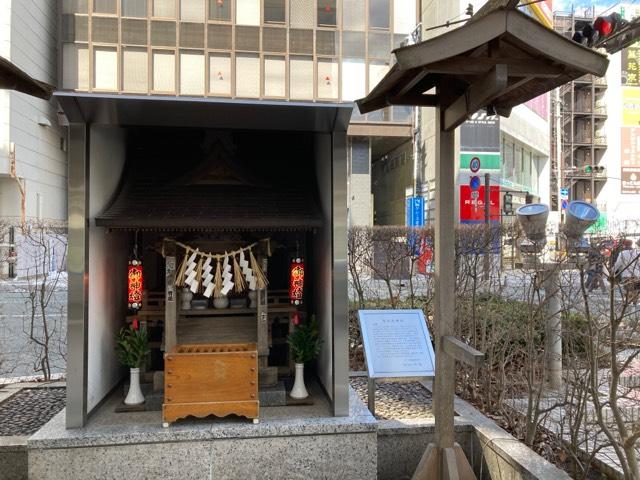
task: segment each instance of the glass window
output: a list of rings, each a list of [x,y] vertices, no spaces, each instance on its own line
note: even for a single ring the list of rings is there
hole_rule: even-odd
[[[63,79],[62,86],[66,89],[72,89],[89,90],[89,51],[87,46],[75,44],[65,43],[63,46]]]
[[[143,45],[147,45],[147,21],[145,20],[121,19],[122,37],[122,43],[126,44]]]
[[[148,57],[147,50],[142,48],[122,48],[122,76],[123,82],[122,87],[124,91],[133,92],[147,92],[148,84]]]
[[[275,56],[264,56],[264,95],[270,97],[286,97],[286,64],[285,57]]]
[[[289,14],[290,20],[290,26],[293,28],[313,28],[315,25],[314,4],[314,0],[290,0],[290,10]]]
[[[369,148],[369,138],[355,138],[351,137],[351,174],[369,174],[370,167]]]
[[[218,53],[213,53],[209,55],[209,93],[215,95],[231,95],[231,61],[230,54]]]
[[[118,90],[118,81],[117,50],[114,48],[94,47],[94,88],[102,90]]]
[[[371,61],[369,64],[369,82],[368,91],[371,91],[384,76],[389,70],[389,66],[387,62],[381,61]]]
[[[88,41],[88,16],[66,15],[66,14],[62,16],[62,42],[72,42],[77,41],[84,42]]]
[[[204,22],[205,18],[205,0],[181,0],[180,5],[180,19],[184,21],[193,22]]]
[[[240,50],[258,52],[260,49],[260,27],[238,26],[236,28],[236,49]]]
[[[175,22],[152,21],[151,24],[151,44],[154,46],[176,46],[176,26]]]
[[[298,56],[290,56],[290,99],[313,99],[313,74],[313,61],[312,57]]]
[[[290,42],[289,49],[291,53],[308,54],[313,54],[313,30],[304,30],[290,29],[289,34],[289,38]]]
[[[370,28],[375,28],[388,29],[390,25],[390,9],[389,0],[370,0],[369,7],[369,24]]]
[[[343,27],[344,30],[348,30],[365,31],[365,21],[366,17],[365,8],[366,3],[362,0],[343,0],[343,13],[342,17]]]
[[[339,88],[338,63],[336,59],[320,58],[317,63],[317,86],[318,98],[327,99],[337,99]]]
[[[226,21],[231,21],[231,6],[232,0],[210,0],[209,7],[209,20]]]
[[[394,16],[393,27],[394,33],[407,34],[411,33],[415,28],[417,23],[416,18],[416,0],[394,0],[393,7],[393,18]]]
[[[63,0],[62,7],[62,13],[65,14],[84,13],[88,13],[88,0]]]
[[[268,52],[286,52],[287,46],[287,30],[284,28],[277,28],[263,27],[263,51]]]
[[[100,43],[118,43],[118,19],[114,17],[92,17],[92,41]]]
[[[236,23],[239,25],[260,25],[260,0],[237,0],[236,7]]]
[[[231,50],[232,46],[232,25],[220,25],[210,24],[208,27],[208,48],[224,50]]]
[[[248,97],[255,98],[260,96],[260,59],[258,55],[252,54],[238,53],[236,56],[236,95],[239,97]]]
[[[117,4],[116,0],[94,0],[93,5],[93,13],[112,14],[116,14],[117,10]]]
[[[343,59],[342,66],[342,101],[352,101],[364,97],[366,93],[366,71],[364,59],[350,59]]]
[[[182,22],[180,25],[180,46],[194,48],[204,48],[204,23],[188,23]]]
[[[176,14],[176,0],[153,0],[153,17],[171,18],[175,18]]]
[[[339,53],[339,32],[334,30],[316,30],[316,52],[318,55],[337,56]]]
[[[180,93],[183,95],[204,95],[205,69],[205,62],[203,52],[187,51],[180,51]]]
[[[400,122],[407,123],[411,121],[412,115],[412,106],[399,106],[395,105],[397,106],[393,106],[393,122]]]
[[[391,47],[390,43],[391,37],[388,33],[380,33],[368,32],[368,53],[369,57],[383,58],[386,59],[390,57],[391,53]]]
[[[129,17],[136,17],[143,18],[147,17],[147,0],[121,0],[121,12],[122,16]]]
[[[175,92],[175,53],[168,51],[153,51],[153,90],[164,92]]]
[[[366,50],[365,45],[365,34],[360,32],[352,32],[345,31],[343,34],[343,56],[348,57],[359,57],[364,58]]]
[[[264,23],[284,23],[286,18],[285,15],[285,0],[264,0]]]
[[[336,4],[336,0],[317,0],[317,10],[318,26],[336,26],[337,13]]]

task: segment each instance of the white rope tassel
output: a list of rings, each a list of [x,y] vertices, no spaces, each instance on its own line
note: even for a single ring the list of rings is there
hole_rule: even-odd
[[[225,255],[223,263],[222,282],[222,288],[221,292],[225,297],[229,293],[234,286],[233,278],[233,274],[231,272],[231,266],[228,255],[227,256],[225,251]]]
[[[239,264],[242,270],[242,272],[245,278],[247,283],[250,290],[256,290],[256,278],[253,273],[249,265],[249,261],[245,257],[243,250],[240,254],[240,259]]]

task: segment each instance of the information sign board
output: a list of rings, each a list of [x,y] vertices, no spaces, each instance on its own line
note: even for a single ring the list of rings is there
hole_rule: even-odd
[[[424,314],[421,310],[359,310],[358,314],[369,378],[435,377],[435,356]]]

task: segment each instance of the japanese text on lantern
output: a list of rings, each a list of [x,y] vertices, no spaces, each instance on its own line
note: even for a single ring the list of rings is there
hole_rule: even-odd
[[[135,260],[129,261],[128,270],[128,307],[134,309],[138,309],[141,307],[143,292],[143,277],[142,262]]]
[[[290,283],[289,294],[292,305],[302,305],[304,285],[304,262],[300,257],[292,260],[290,268]]]

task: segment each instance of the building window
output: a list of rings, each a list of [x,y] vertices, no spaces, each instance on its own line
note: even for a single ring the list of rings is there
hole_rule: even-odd
[[[182,51],[180,53],[180,93],[183,95],[204,95],[205,67],[204,52]]]
[[[122,87],[124,91],[131,92],[147,92],[148,84],[148,56],[146,48],[122,48],[122,75],[123,83]]]
[[[184,22],[180,24],[180,46],[192,48],[204,48],[204,24],[200,23],[186,23]]]
[[[394,0],[393,7],[393,29],[395,34],[410,34],[415,28],[417,23],[416,18],[416,0]]]
[[[88,0],[63,0],[62,7],[62,14],[88,13]]]
[[[318,98],[327,99],[338,99],[339,86],[338,67],[338,63],[336,59],[323,58],[319,58],[317,62],[317,86]]]
[[[313,54],[313,30],[303,30],[291,29],[289,32],[289,36],[290,42],[289,49],[291,53],[306,54]]]
[[[62,16],[62,42],[76,42],[74,41],[84,42],[88,41],[88,16],[66,15],[66,14]]]
[[[209,94],[226,96],[231,95],[231,59],[230,54],[218,53],[213,53],[209,55]]]
[[[209,7],[209,19],[217,21],[231,21],[231,6],[232,0],[210,0]]]
[[[176,26],[175,22],[155,21],[151,21],[151,44],[154,46],[176,46]]]
[[[153,90],[160,92],[175,92],[175,54],[170,51],[153,51]]]
[[[118,19],[114,17],[92,17],[92,41],[100,43],[118,43]]]
[[[316,30],[316,54],[320,55],[335,56],[339,55],[339,32],[334,30]]]
[[[153,0],[153,16],[163,18],[175,18],[176,14],[176,0]]]
[[[147,0],[121,0],[121,12],[122,16],[126,17],[147,18]]]
[[[147,21],[145,20],[121,19],[121,28],[122,44],[147,45]]]
[[[298,56],[290,56],[290,98],[295,99],[313,99],[313,78],[314,74],[313,69],[313,61],[312,57]]]
[[[318,26],[336,26],[337,24],[336,0],[317,0],[317,20]]]
[[[286,97],[286,64],[285,57],[275,56],[264,56],[264,95],[268,97]]]
[[[260,27],[240,26],[236,26],[236,50],[240,50],[256,52],[260,50]]]
[[[264,0],[264,23],[284,23],[286,19],[286,13],[285,0]]]
[[[93,5],[93,12],[101,14],[117,14],[117,4],[116,0],[94,0]]]
[[[352,32],[345,31],[343,34],[343,56],[348,57],[353,57],[364,58],[366,50],[365,37],[365,33],[361,32]]]
[[[351,174],[370,174],[369,149],[369,138],[351,138]]]
[[[231,50],[232,46],[232,25],[220,25],[210,24],[208,27],[208,48],[222,50]]]
[[[68,89],[72,89],[89,90],[89,51],[87,46],[67,43],[63,45],[63,88]]]
[[[287,49],[287,30],[284,28],[277,28],[263,27],[263,38],[262,49],[266,52],[272,52],[285,53]]]
[[[364,59],[354,59],[344,58],[342,64],[342,100],[347,101],[352,101],[364,97],[366,88],[366,71]]]
[[[193,22],[204,22],[205,18],[205,0],[181,0],[180,5],[180,18],[182,21]]]
[[[239,25],[260,25],[260,0],[237,0],[236,7],[236,23]]]
[[[258,55],[254,54],[237,53],[236,56],[236,96],[245,97],[256,98],[260,96],[260,59]]]
[[[93,88],[101,90],[118,90],[118,83],[117,50],[114,48],[94,47],[94,83]]]
[[[384,61],[370,61],[369,66],[369,80],[368,91],[371,91],[384,76],[388,72],[389,68],[389,64]]]
[[[389,29],[390,23],[390,9],[389,0],[370,0],[369,7],[369,24],[370,28]]]
[[[290,10],[289,14],[290,18],[290,26],[293,28],[313,28],[315,24],[314,7],[314,0],[290,0]]]
[[[344,31],[345,30],[365,31],[365,27],[366,13],[365,9],[366,3],[362,0],[343,0],[343,7],[342,22]]]
[[[387,33],[380,33],[368,32],[368,53],[369,57],[373,57],[386,59],[390,57],[391,53],[391,36]]]

